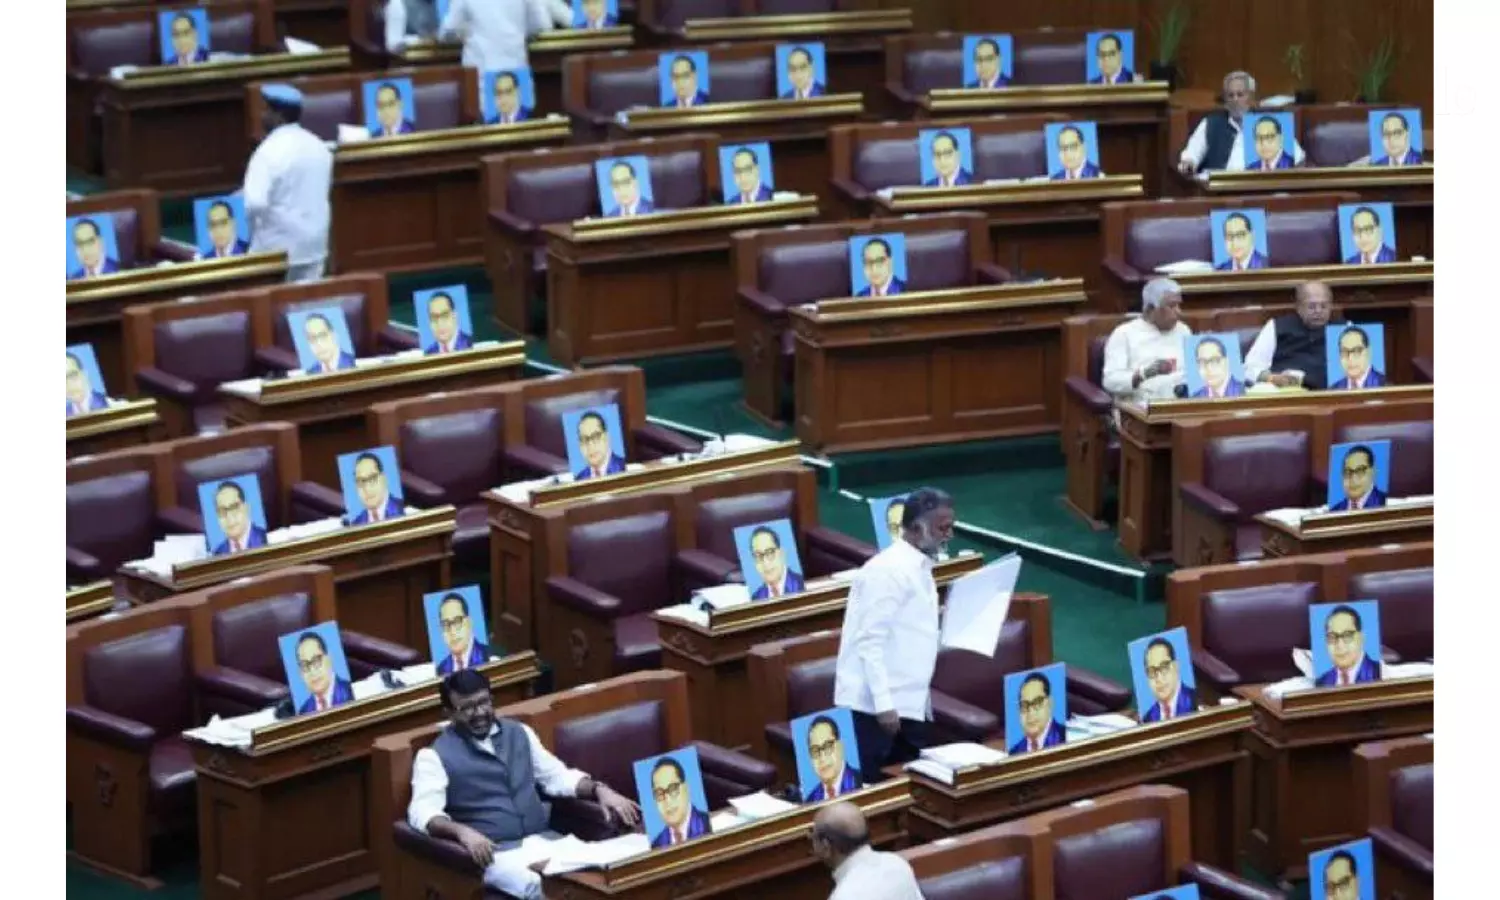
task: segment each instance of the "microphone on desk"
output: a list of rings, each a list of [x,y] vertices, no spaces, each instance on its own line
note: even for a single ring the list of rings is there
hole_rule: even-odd
[[[274,715],[277,720],[290,718],[295,715],[295,711],[291,697],[289,696],[277,703],[274,709]]]
[[[1186,384],[1176,384],[1173,389],[1174,396],[1180,399],[1184,399],[1188,397],[1188,392]]]

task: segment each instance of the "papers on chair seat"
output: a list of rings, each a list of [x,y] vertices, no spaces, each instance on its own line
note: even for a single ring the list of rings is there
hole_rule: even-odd
[[[995,764],[1007,757],[1004,752],[982,744],[971,742],[960,742],[927,748],[920,751],[920,761],[924,761],[951,771],[970,767]]]
[[[552,875],[592,868],[604,868],[626,859],[649,853],[651,849],[649,840],[645,834],[631,833],[603,841],[587,842],[570,835],[550,842],[546,848],[550,855],[543,873]]]
[[[1044,174],[1031,176],[1022,179],[1022,183],[1027,184],[1038,184],[1047,183],[1052,180],[1050,175]]]
[[[976,571],[963,576],[950,585],[941,629],[941,647],[961,649],[993,657],[1020,571],[1022,557],[1012,552]]]
[[[694,592],[692,602],[695,607],[705,612],[747,604],[752,602],[747,584],[739,583],[702,588]]]
[[[154,543],[152,556],[145,559],[130,561],[123,564],[125,568],[145,572],[161,577],[169,577],[174,566],[191,562],[204,558],[208,555],[205,538],[201,533],[189,535],[169,535]]]
[[[1182,260],[1157,266],[1155,272],[1168,275],[1181,274],[1191,274],[1209,272],[1213,271],[1212,262],[1200,260]]]
[[[207,725],[183,732],[183,736],[220,746],[239,748],[250,747],[252,730],[271,724],[276,721],[273,707],[260,711],[232,718],[213,717]]]
[[[1295,96],[1286,94],[1280,94],[1265,98],[1260,98],[1258,105],[1264,108],[1275,108],[1289,106],[1295,103]]]
[[[317,53],[321,51],[320,47],[313,43],[288,36],[284,38],[285,47],[288,53],[301,55]]]
[[[798,808],[794,804],[761,791],[748,795],[729,799],[729,804],[741,818],[753,820],[771,817]]]

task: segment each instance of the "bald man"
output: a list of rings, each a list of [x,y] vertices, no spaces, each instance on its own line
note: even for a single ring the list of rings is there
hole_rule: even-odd
[[[814,855],[830,867],[836,886],[829,900],[924,900],[910,864],[899,854],[874,850],[870,843],[868,828],[860,808],[846,800],[825,805],[816,815],[810,835]]]

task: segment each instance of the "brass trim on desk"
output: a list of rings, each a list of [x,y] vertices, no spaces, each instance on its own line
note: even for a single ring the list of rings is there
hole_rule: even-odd
[[[338,145],[334,152],[335,165],[365,162],[371,160],[443,152],[504,150],[512,145],[548,141],[565,141],[571,136],[571,127],[566,117],[550,118],[544,117],[507,125],[494,124],[462,126],[368,140]]]
[[[567,483],[542,486],[531,491],[531,509],[546,509],[565,504],[617,495],[664,488],[710,475],[721,479],[763,469],[800,463],[801,446],[799,441],[791,440],[733,453],[728,453],[669,464],[649,465],[643,469]],[[490,491],[487,495],[502,502],[508,502],[498,492]]]
[[[589,243],[609,240],[638,238],[691,231],[715,229],[738,229],[761,225],[771,225],[818,217],[817,197],[803,194],[795,198],[748,204],[705,206],[684,210],[654,212],[628,217],[596,218],[577,220],[569,224],[543,226],[547,233],[565,238],[575,243]]]
[[[799,36],[840,35],[879,32],[897,33],[911,31],[914,26],[911,9],[906,8],[804,14],[687,19],[682,26],[681,37],[687,40],[723,40],[746,41]]]
[[[1375,166],[1307,167],[1266,171],[1228,171],[1212,172],[1206,181],[1197,182],[1208,192],[1216,194],[1300,190],[1335,190],[1433,186],[1435,166],[1428,163],[1414,166]]]
[[[763,100],[717,103],[711,102],[702,106],[685,108],[655,107],[625,111],[626,119],[622,122],[616,120],[617,126],[629,132],[654,132],[714,127],[734,124],[763,123],[769,124],[794,120],[864,116],[864,97],[858,93],[838,93],[798,100],[768,99]]]
[[[148,398],[114,403],[105,409],[92,411],[66,418],[66,440],[71,441],[158,423],[160,419],[157,413],[155,399]]]
[[[1255,517],[1261,526],[1303,540],[1325,539],[1372,533],[1377,534],[1394,530],[1435,525],[1435,508],[1432,502],[1368,509],[1311,513],[1292,526],[1262,514]]]
[[[1171,276],[1181,285],[1183,295],[1219,292],[1231,289],[1254,290],[1284,290],[1289,292],[1309,280],[1320,280],[1332,287],[1376,287],[1385,285],[1430,282],[1434,276],[1434,262],[1428,261],[1407,261],[1370,265],[1348,265],[1340,263],[1303,266],[1278,266],[1234,272],[1224,271],[1182,273]]]
[[[894,188],[890,199],[885,199],[872,192],[872,198],[879,204],[897,213],[942,209],[1084,201],[1097,202],[1140,198],[1145,196],[1142,176],[1137,173],[1096,178],[996,185],[976,184],[954,187],[936,187],[904,186]]]
[[[331,72],[349,68],[351,61],[349,47],[324,48],[314,53],[299,54],[284,52],[256,55],[246,58],[202,62],[189,66],[149,66],[128,71],[118,78],[107,78],[106,83],[130,91],[230,80],[241,81],[259,80],[274,77],[296,77],[322,72]]]
[[[533,36],[528,43],[528,51],[533,52],[550,52],[565,53],[628,49],[634,46],[633,29],[627,25],[619,25],[614,27],[594,29],[558,28]]]
[[[224,258],[192,260],[165,265],[131,269],[94,278],[80,279],[66,282],[66,305],[71,305],[114,299],[147,291],[173,290],[186,294],[192,289],[215,282],[264,276],[284,277],[288,267],[286,252],[279,251],[257,252]]]
[[[931,91],[923,98],[922,105],[933,112],[963,112],[990,109],[1093,106],[1152,103],[1167,104],[1170,94],[1169,84],[1159,81],[1144,81],[1113,85],[1072,84],[1068,85],[1016,85],[993,89],[940,88]]]
[[[1268,414],[1321,406],[1325,400],[1349,397],[1350,391],[1313,390],[1257,393],[1220,399],[1191,398],[1153,401],[1148,407],[1126,402],[1119,405],[1122,416],[1139,421],[1148,426],[1161,425],[1188,418],[1258,414]],[[1354,408],[1364,405],[1379,405],[1412,401],[1433,400],[1433,385],[1400,385],[1367,389],[1358,392],[1357,402],[1341,404],[1339,408]]]
[[[1239,692],[1276,719],[1284,721],[1319,717],[1422,702],[1432,703],[1434,698],[1434,678],[1429,676],[1414,678],[1403,678],[1345,686],[1314,688],[1286,693],[1277,699],[1267,695],[1259,688]]]
[[[330,394],[372,390],[396,384],[471,373],[491,369],[520,367],[526,363],[524,341],[508,341],[496,345],[443,354],[427,354],[351,369],[263,381],[259,396],[222,392],[228,396],[265,407],[316,399]]]
[[[838,298],[788,308],[789,314],[795,318],[818,324],[839,324],[937,314],[951,314],[980,311],[1003,311],[1019,308],[1052,305],[1071,305],[1087,301],[1082,279],[1069,278],[1033,283],[1012,283],[906,293],[894,297],[872,298]]]
[[[113,583],[108,579],[70,588],[66,591],[66,621],[70,623],[106,612],[117,602],[113,592]]]

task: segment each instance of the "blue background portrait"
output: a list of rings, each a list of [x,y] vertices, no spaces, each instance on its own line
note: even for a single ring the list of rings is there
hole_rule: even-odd
[[[1189,884],[1150,892],[1130,898],[1130,900],[1175,900],[1201,900],[1200,888],[1195,884]]]
[[[813,73],[812,84],[809,89],[812,96],[827,93],[826,49],[823,43],[817,42],[778,44],[775,49],[775,60],[777,84],[776,91],[779,99],[794,99],[795,89],[790,80],[788,73],[789,58],[792,52],[799,49],[805,50],[811,58]]]
[[[893,282],[899,281],[902,285],[902,293],[909,292],[905,236],[901,233],[887,233],[858,236],[849,239],[850,272],[851,282],[851,296],[856,296],[871,286],[865,276],[863,256],[865,246],[873,240],[884,239],[890,247]]]
[[[1383,439],[1335,444],[1330,447],[1329,454],[1328,485],[1327,505],[1331,507],[1347,499],[1343,483],[1343,472],[1344,458],[1353,447],[1362,446],[1368,447],[1374,456],[1374,464],[1376,469],[1375,488],[1389,499],[1391,441]]]
[[[71,279],[83,266],[77,254],[74,242],[74,229],[81,220],[91,220],[98,228],[100,240],[104,249],[102,265],[112,263],[118,271],[119,255],[117,241],[112,216],[107,212],[68,217],[66,228],[66,278]]]
[[[381,131],[376,112],[376,93],[383,86],[388,84],[393,86],[400,92],[402,104],[402,119],[411,124],[414,131],[417,125],[414,101],[414,91],[411,79],[404,77],[377,78],[364,82],[361,89],[365,124],[372,137]]]
[[[1376,900],[1375,868],[1371,838],[1365,838],[1349,843],[1328,848],[1310,854],[1308,858],[1309,876],[1309,898],[1319,898],[1326,897],[1324,870],[1330,858],[1339,851],[1346,851],[1354,860],[1359,886],[1358,900]]]
[[[366,510],[359,496],[355,482],[354,471],[356,460],[366,453],[373,454],[380,463],[385,477],[389,498],[404,507],[404,495],[396,452],[392,445],[373,447],[339,455],[336,460],[340,484],[340,490],[345,504],[346,522],[350,522]]]
[[[1191,661],[1190,650],[1186,630],[1183,626],[1143,637],[1130,642],[1127,646],[1127,651],[1137,712],[1142,717],[1158,702],[1151,688],[1145,670],[1145,656],[1148,645],[1158,638],[1166,639],[1173,648],[1181,687],[1196,691],[1196,683]]]
[[[321,314],[328,322],[334,333],[341,353],[356,356],[342,308],[337,306],[329,306],[298,310],[287,314],[287,320],[300,366],[304,371],[309,371],[316,367],[318,363],[307,340],[305,332],[306,319],[314,315]]]
[[[1364,656],[1379,666],[1382,661],[1379,603],[1373,599],[1309,605],[1309,628],[1314,678],[1335,667],[1328,651],[1325,626],[1326,620],[1334,610],[1341,606],[1350,608],[1358,615],[1364,640]]]
[[[520,105],[528,119],[536,117],[535,87],[532,73],[529,67],[522,66],[499,70],[487,71],[480,76],[480,99],[483,122],[490,123],[498,118],[494,96],[496,80],[503,74],[510,74],[515,78]]]
[[[740,191],[734,178],[733,165],[734,156],[742,149],[750,150],[755,154],[759,168],[761,184],[769,190],[775,191],[772,150],[768,142],[754,142],[750,143],[722,145],[719,150],[719,163],[722,193],[726,204],[733,200],[738,201]]]
[[[308,632],[314,632],[323,639],[333,670],[335,681],[341,680],[352,684],[352,679],[342,645],[339,627],[336,621],[324,622],[283,635],[278,638],[278,646],[294,710],[299,710],[311,697],[302,676],[296,655],[296,645],[302,636]]]
[[[1058,148],[1059,137],[1064,128],[1071,127],[1078,129],[1083,135],[1086,162],[1098,168],[1100,166],[1096,123],[1088,121],[1050,123],[1044,126],[1046,161],[1046,174],[1051,175],[1062,172],[1064,168]]]
[[[739,564],[746,585],[752,596],[766,585],[756,567],[750,544],[752,533],[762,527],[770,529],[779,540],[786,572],[786,581],[790,582],[794,573],[805,585],[806,575],[801,564],[795,534],[790,521],[784,518],[735,528],[733,534]],[[786,587],[786,594],[798,593],[789,582]]]
[[[1325,329],[1325,348],[1328,382],[1330,388],[1347,378],[1342,367],[1339,344],[1346,330],[1352,327],[1357,327],[1365,332],[1369,342],[1368,353],[1371,373],[1379,373],[1383,382],[1387,381],[1384,326],[1380,323],[1356,323],[1350,322],[1340,326],[1330,326]],[[1366,375],[1366,387],[1372,387],[1369,383],[1370,376]]]
[[[845,767],[856,779],[860,778],[861,766],[852,714],[847,708],[832,708],[791,720],[796,765],[798,774],[799,796],[805,800],[820,784],[808,748],[808,732],[814,719],[822,717],[830,719],[836,727],[843,747]]]
[[[1128,83],[1136,72],[1134,33],[1130,30],[1090,32],[1086,38],[1086,83],[1093,83],[1101,77],[1097,56],[1097,49],[1100,39],[1108,35],[1114,35],[1120,41],[1120,83]]]
[[[1237,333],[1206,333],[1184,337],[1184,373],[1186,386],[1189,397],[1205,387],[1197,362],[1197,348],[1202,341],[1208,338],[1215,338],[1222,341],[1229,366],[1230,382],[1244,382],[1242,354]]]
[[[893,540],[887,527],[887,513],[890,506],[894,503],[904,504],[907,494],[881,498],[872,498],[867,501],[870,507],[876,546],[882,550],[890,546]]]
[[[604,419],[609,436],[610,454],[623,461],[627,461],[618,404],[608,404],[575,410],[563,414],[561,418],[567,455],[569,472],[575,475],[588,467],[578,436],[578,427],[581,420],[587,413],[596,413]]]
[[[245,213],[243,196],[238,194],[199,198],[193,201],[195,242],[201,254],[206,258],[215,250],[208,228],[210,207],[222,202],[229,206],[233,217],[237,240],[245,243],[247,252],[250,239],[249,222]]]
[[[573,11],[572,26],[576,28],[585,28],[587,20],[583,10],[582,0],[571,0],[571,6]],[[606,21],[618,24],[619,20],[618,0],[605,0],[605,11]]]
[[[437,294],[445,294],[452,300],[458,323],[458,334],[469,339],[472,345],[473,331],[467,288],[464,283],[417,291],[413,292],[413,303],[417,322],[419,346],[424,349],[437,344],[432,332],[429,316],[429,300]]]
[[[173,65],[177,54],[171,39],[173,20],[182,15],[191,17],[196,27],[198,43],[198,49],[207,52],[211,50],[211,30],[207,10],[202,7],[158,11],[158,28],[160,56],[163,65]]]
[[[1005,710],[1005,743],[1007,750],[1025,739],[1019,704],[1022,683],[1033,673],[1042,673],[1048,680],[1051,690],[1053,721],[1065,729],[1068,715],[1066,692],[1066,664],[1058,662],[1033,669],[1007,674],[1003,683]]]
[[[1368,123],[1370,159],[1373,164],[1386,157],[1382,133],[1382,124],[1386,116],[1394,113],[1404,116],[1408,124],[1408,133],[1409,149],[1420,157],[1425,149],[1422,112],[1420,108],[1391,108],[1370,111]]]
[[[1338,208],[1341,259],[1347,263],[1352,258],[1357,258],[1361,252],[1355,242],[1352,219],[1356,211],[1367,208],[1376,214],[1379,220],[1382,246],[1390,248],[1394,253],[1397,249],[1393,203],[1388,202],[1371,202],[1367,203],[1340,204]]]
[[[99,368],[95,352],[91,344],[68,345],[65,350],[78,358],[81,369],[88,381],[91,393],[103,394],[107,399],[108,393]]]
[[[1245,167],[1248,169],[1259,160],[1256,150],[1256,142],[1254,138],[1254,126],[1263,118],[1272,118],[1280,124],[1282,137],[1282,152],[1291,158],[1294,164],[1296,157],[1297,136],[1294,113],[1288,112],[1280,112],[1265,110],[1251,110],[1244,115],[1245,137],[1242,141],[1242,151]]]
[[[671,78],[671,68],[673,61],[680,57],[686,57],[692,61],[696,69],[698,92],[704,97],[698,102],[707,103],[712,101],[710,82],[709,54],[702,50],[680,50],[660,54],[658,61],[659,93],[662,107],[674,107],[676,103],[676,95]]]
[[[649,202],[654,206],[654,195],[652,187],[649,161],[646,156],[638,154],[599,160],[594,163],[597,189],[602,213],[607,217],[618,214],[618,207],[610,183],[610,169],[619,162],[629,163],[634,169],[639,193],[639,202]]]
[[[444,598],[452,594],[459,594],[466,601],[474,644],[490,645],[481,587],[475,583],[423,594],[423,606],[429,644],[430,659],[435,665],[446,659],[450,652],[444,637],[439,617],[440,606]]]
[[[227,539],[220,526],[215,503],[215,494],[220,484],[226,481],[235,483],[243,493],[252,527],[251,535],[258,528],[262,533],[269,531],[257,477],[254,473],[202,482],[197,487],[200,511],[204,526],[206,546],[211,555],[219,545],[226,543]]]
[[[1267,241],[1265,210],[1256,208],[1245,209],[1220,210],[1210,211],[1211,230],[1212,262],[1216,268],[1230,262],[1224,238],[1224,224],[1231,215],[1244,215],[1250,222],[1255,251],[1266,257],[1269,266],[1270,258]]]
[[[1013,78],[1014,57],[1012,36],[1008,34],[977,34],[963,37],[961,86],[967,87],[977,82],[974,60],[975,49],[980,42],[987,39],[992,40],[999,45],[1001,57],[1000,75],[1006,82]]]
[[[648,840],[653,840],[666,826],[657,807],[653,791],[651,773],[661,759],[669,757],[677,761],[682,768],[689,792],[692,809],[711,817],[713,811],[708,807],[697,750],[692,747],[684,747],[669,752],[633,762],[633,768],[638,799],[643,819],[643,830]]]
[[[920,175],[922,185],[935,185],[938,176],[932,157],[934,139],[940,134],[949,134],[956,140],[959,154],[959,172],[955,174],[955,178],[965,174],[972,184],[974,176],[974,164],[972,146],[972,136],[969,128],[964,127],[921,129],[918,134]]]

